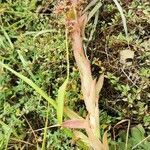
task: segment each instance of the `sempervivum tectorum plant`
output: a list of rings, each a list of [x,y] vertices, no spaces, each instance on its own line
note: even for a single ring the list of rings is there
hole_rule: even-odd
[[[82,36],[84,31],[87,18],[85,12],[84,14],[82,13],[83,5],[84,3],[85,5],[85,1],[81,0],[68,0],[66,1],[61,2],[61,5],[58,5],[56,9],[54,10],[58,13],[65,13],[66,19],[65,17],[66,23],[66,27],[69,31],[70,36],[72,44],[73,51],[76,62],[80,73],[81,83],[81,88],[84,99],[85,104],[88,112],[86,119],[69,120],[64,122],[62,125],[63,127],[74,128],[82,128],[86,130],[87,135],[87,139],[85,139],[89,141],[90,148],[91,147],[95,150],[108,150],[108,146],[106,134],[104,135],[103,142],[100,141],[99,112],[98,102],[99,98],[99,93],[101,90],[103,83],[104,75],[101,75],[97,82],[96,79],[93,79],[91,71],[91,66],[89,61],[85,55],[83,48],[83,38]],[[79,133],[80,132],[75,132],[78,137],[80,138]]]

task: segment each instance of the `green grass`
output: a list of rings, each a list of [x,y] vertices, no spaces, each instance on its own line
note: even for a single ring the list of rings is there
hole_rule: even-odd
[[[83,117],[87,116],[80,91],[80,84],[79,73],[76,66],[68,39],[65,34],[65,28],[63,24],[63,19],[53,14],[53,9],[57,1],[50,2],[42,1],[37,2],[26,0],[6,1],[0,0],[0,80],[0,149],[37,149],[36,140],[28,124],[23,116],[25,116],[33,130],[38,142],[39,147],[46,150],[51,149],[58,149],[62,150],[69,149],[74,149],[83,147],[83,143],[77,143],[73,144],[70,131],[62,129],[58,126],[52,126],[60,123],[67,118],[63,113],[63,104],[72,109]],[[150,54],[149,37],[148,33],[150,24],[149,19],[149,8],[148,1],[143,2],[137,1],[133,1],[128,4],[122,0],[121,6],[126,18],[126,26],[119,11],[115,4],[106,1],[101,3],[97,1],[93,6],[89,4],[88,11],[92,11],[89,16],[90,19],[86,28],[86,34],[85,47],[87,46],[87,54],[92,64],[93,75],[97,78],[102,71],[105,75],[105,79],[100,98],[100,114],[101,134],[103,134],[104,130],[108,130],[110,150],[116,148],[120,150],[125,148],[129,149],[146,150],[149,148],[148,135],[150,134],[149,99],[149,64]],[[123,66],[119,61],[119,51],[129,49],[135,52],[135,56],[131,66]],[[112,131],[114,126],[119,122],[130,118],[130,131],[128,141],[126,138],[128,123],[125,122],[115,127],[116,141],[113,140]],[[127,41],[124,29],[128,28],[128,39]],[[58,101],[62,102],[58,110]],[[48,6],[49,9],[45,11],[43,10]],[[66,49],[67,51],[67,59],[66,56]]]

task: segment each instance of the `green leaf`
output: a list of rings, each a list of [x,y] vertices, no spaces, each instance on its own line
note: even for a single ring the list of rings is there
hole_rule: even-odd
[[[12,134],[12,129],[6,124],[2,121],[0,119],[0,123],[2,126],[3,131],[4,129],[4,135],[3,139],[4,137],[3,141],[0,141],[0,148],[4,147],[2,148],[6,147],[5,148],[5,150],[7,150],[8,143],[10,138],[11,132]],[[4,145],[5,145],[6,146],[4,146]]]
[[[38,36],[39,36],[46,33],[55,33],[56,31],[52,29],[50,30],[42,30],[37,33],[33,38],[34,41]]]
[[[64,105],[64,101],[66,92],[66,88],[68,83],[68,77],[61,86],[58,91],[57,102],[57,115],[58,123],[61,124],[62,122],[63,117]]]
[[[36,80],[31,70],[30,70],[28,62],[26,61],[22,54],[20,50],[17,50],[17,52],[21,61],[23,65],[23,66],[31,77],[34,82],[36,82]]]
[[[144,129],[140,123],[139,125],[138,125],[135,127],[131,129],[131,133],[133,138],[135,139],[137,143],[144,139],[145,130]]]
[[[1,25],[1,30],[3,31],[4,35],[8,42],[11,48],[14,49],[13,43],[12,42],[9,36],[3,27]]]

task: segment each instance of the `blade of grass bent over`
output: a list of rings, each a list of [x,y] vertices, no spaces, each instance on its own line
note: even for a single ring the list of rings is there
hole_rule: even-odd
[[[56,102],[51,98],[40,88],[32,81],[28,78],[19,73],[12,69],[8,66],[0,61],[0,65],[8,70],[14,74],[25,82],[29,85],[34,89],[36,89],[34,90],[38,93],[44,98],[56,109],[57,107]]]
[[[25,82],[29,85],[38,93],[45,99],[56,109],[57,109],[57,105],[55,101],[50,97],[41,89],[34,83],[28,78],[21,74],[15,71],[5,64],[0,61],[0,65],[14,74]],[[77,119],[83,118],[82,117],[78,115],[78,114],[67,107],[64,107],[64,111],[67,116],[72,119],[72,118]]]

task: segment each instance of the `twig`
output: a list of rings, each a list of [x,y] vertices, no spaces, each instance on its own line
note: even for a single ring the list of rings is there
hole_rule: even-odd
[[[46,129],[48,129],[56,127],[60,127],[60,125],[54,125],[46,127]],[[32,130],[35,132],[37,132],[45,129],[45,127],[35,130]],[[28,131],[27,133],[31,133],[32,131]],[[31,130],[31,129],[30,128],[30,130]]]
[[[127,121],[128,123],[127,131],[126,136],[125,150],[127,150],[128,144],[129,131],[130,127],[130,120],[129,119],[126,119],[122,120],[116,124],[113,128],[113,132],[114,142],[116,137],[115,134],[115,130],[114,130],[116,126],[123,123]],[[115,146],[115,150],[116,150],[116,144]]]
[[[23,116],[31,130],[35,138],[37,145],[38,148],[38,143],[35,132],[34,131],[32,127],[26,117],[23,115]]]
[[[18,139],[14,138],[10,138],[11,140],[19,142],[30,145],[36,147],[34,144],[28,142]]]

